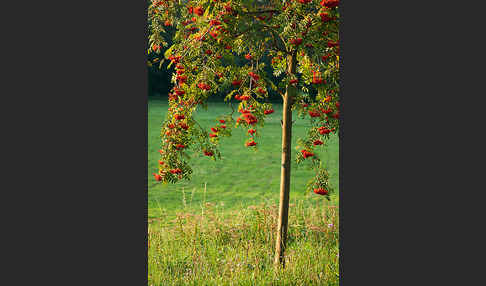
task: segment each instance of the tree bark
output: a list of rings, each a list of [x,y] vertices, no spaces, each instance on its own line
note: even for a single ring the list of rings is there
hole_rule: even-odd
[[[284,96],[283,105],[282,136],[282,160],[281,173],[280,194],[279,211],[278,226],[276,240],[276,245],[275,258],[274,262],[275,266],[280,266],[285,267],[285,261],[284,252],[286,247],[286,243],[288,224],[289,196],[290,190],[291,147],[292,129],[292,113],[291,109],[296,93],[296,86],[288,85]],[[288,73],[292,75],[295,74],[296,66],[296,55],[295,52],[287,57]]]

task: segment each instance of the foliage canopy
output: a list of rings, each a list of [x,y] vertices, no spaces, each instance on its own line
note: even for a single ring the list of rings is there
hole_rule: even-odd
[[[299,138],[297,163],[304,162],[316,170],[316,175],[309,183],[307,187],[317,193],[328,197],[332,189],[328,182],[328,172],[313,150],[318,147],[324,147],[331,134],[339,131],[339,21],[338,0],[295,0],[291,1],[263,0],[233,0],[226,2],[215,0],[174,1],[166,0],[151,2],[148,12],[149,26],[149,53],[156,56],[153,62],[170,61],[169,67],[175,66],[175,72],[170,80],[175,84],[169,95],[169,111],[161,130],[161,157],[158,173],[153,174],[157,181],[174,183],[181,179],[190,179],[192,169],[189,163],[189,151],[215,159],[222,158],[218,148],[221,139],[231,134],[233,128],[247,128],[248,138],[244,146],[256,149],[258,145],[259,129],[273,112],[272,104],[267,101],[270,88],[283,96],[289,88],[296,88],[300,90],[292,100],[292,110],[296,110],[299,116],[309,118],[310,124],[306,138]],[[201,127],[192,115],[198,106],[205,108],[207,99],[212,95],[226,93],[225,102],[233,98],[240,101],[237,107],[232,107],[232,113],[218,115],[210,132]],[[267,74],[263,57],[271,57],[272,74]],[[296,73],[289,72],[289,65],[293,60],[296,64]],[[168,40],[167,28],[175,29],[175,34]],[[278,77],[278,85],[271,80]],[[243,58],[244,64],[238,64]]]

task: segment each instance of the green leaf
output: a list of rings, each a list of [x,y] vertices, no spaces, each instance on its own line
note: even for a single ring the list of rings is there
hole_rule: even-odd
[[[171,54],[173,49],[174,49],[175,45],[172,45],[171,47],[167,49],[164,53],[164,56],[167,60]]]

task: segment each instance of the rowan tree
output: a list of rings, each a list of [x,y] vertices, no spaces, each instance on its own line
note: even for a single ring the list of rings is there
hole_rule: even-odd
[[[299,117],[310,119],[307,137],[298,139],[296,162],[308,164],[316,171],[315,177],[310,180],[306,188],[328,199],[333,190],[329,184],[329,176],[325,166],[315,152],[315,148],[325,148],[331,134],[339,132],[339,0],[308,0],[276,1],[232,0],[228,2],[213,0],[163,0],[150,3],[148,12],[150,33],[149,38],[149,53],[160,55],[156,61],[168,60],[175,69],[171,79],[175,87],[170,91],[167,117],[161,129],[161,155],[158,172],[153,175],[157,181],[174,183],[182,179],[190,179],[192,171],[188,154],[196,153],[214,160],[222,158],[218,146],[225,137],[230,136],[234,128],[245,128],[248,137],[241,147],[258,149],[260,131],[266,120],[274,111],[271,104],[265,101],[270,89],[280,93],[283,102],[282,135],[282,156],[279,219],[275,259],[275,264],[284,263],[288,218],[291,155],[292,111],[296,111]],[[223,93],[227,102],[234,100],[240,101],[235,109],[232,104],[232,113],[214,116],[214,126],[207,130],[200,126],[192,115],[197,108],[207,108],[208,97]],[[171,46],[167,46],[167,27],[175,30]],[[264,58],[271,58],[272,74],[265,73]],[[235,63],[244,58],[242,66]],[[279,84],[273,84],[276,78]]]

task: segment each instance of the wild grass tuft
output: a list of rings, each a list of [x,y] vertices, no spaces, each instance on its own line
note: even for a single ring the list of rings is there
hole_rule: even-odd
[[[238,211],[219,211],[217,205],[209,202],[203,204],[200,213],[177,213],[175,219],[169,221],[165,219],[150,219],[148,235],[149,246],[148,255],[148,275],[149,285],[321,285],[339,285],[338,207],[323,202],[313,206],[301,201],[290,205],[288,241],[286,253],[286,267],[282,270],[275,270],[273,266],[275,237],[278,210],[275,204],[253,205]]]

